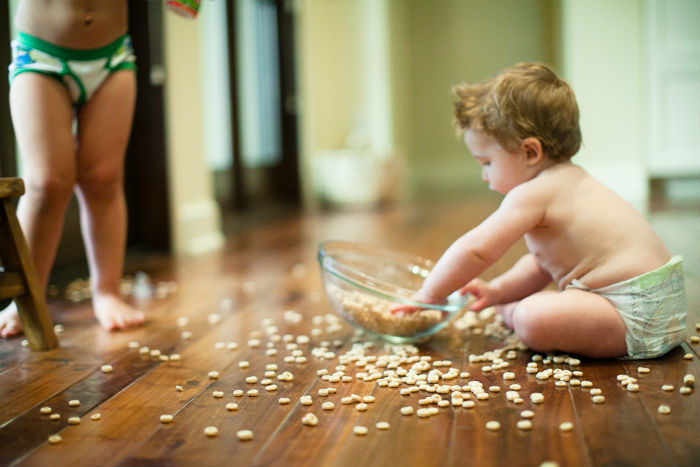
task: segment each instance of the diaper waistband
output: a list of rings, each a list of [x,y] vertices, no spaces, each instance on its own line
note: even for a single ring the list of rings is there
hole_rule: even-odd
[[[16,40],[20,44],[30,48],[39,50],[60,59],[66,60],[83,61],[95,60],[111,56],[120,48],[126,39],[130,37],[128,33],[121,36],[111,43],[102,47],[94,49],[76,49],[61,47],[26,33],[19,31]]]

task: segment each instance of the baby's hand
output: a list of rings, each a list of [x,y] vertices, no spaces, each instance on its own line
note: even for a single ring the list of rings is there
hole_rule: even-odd
[[[390,313],[394,315],[401,316],[414,313],[425,308],[418,305],[404,304],[398,304],[390,308]],[[411,300],[428,304],[435,304],[440,302],[436,298],[426,293],[419,291],[411,297]]]
[[[469,306],[469,310],[474,311],[479,311],[487,307],[498,303],[498,291],[488,282],[478,278],[475,278],[460,289],[460,294],[465,295],[468,293],[472,294],[476,300]]]

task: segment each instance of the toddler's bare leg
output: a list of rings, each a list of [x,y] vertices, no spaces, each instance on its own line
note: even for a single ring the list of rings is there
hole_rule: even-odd
[[[625,339],[626,329],[623,321],[616,309],[607,299],[593,293],[575,289],[561,291],[544,291],[534,294],[520,301],[513,313],[513,324],[516,334],[533,350],[543,352],[556,350],[594,358],[606,358],[619,357],[626,354],[626,346]]]
[[[75,154],[75,142],[71,131],[73,111],[64,87],[55,79],[36,73],[21,73],[15,78],[10,90],[10,105],[13,124],[24,168],[23,175],[26,192],[20,199],[17,211],[18,218],[34,261],[40,284],[45,290],[61,234],[65,212],[72,195],[76,177]],[[13,304],[0,313],[0,336],[9,337],[21,333],[22,327],[17,314],[17,307]]]
[[[145,319],[143,313],[123,301],[120,296],[119,286],[122,275],[126,241],[127,213],[123,185],[123,165],[131,127],[136,93],[136,83],[133,71],[125,70],[113,73],[78,113],[78,184],[76,192],[81,209],[81,227],[89,261],[94,312],[101,325],[107,329],[119,329],[143,323]]]

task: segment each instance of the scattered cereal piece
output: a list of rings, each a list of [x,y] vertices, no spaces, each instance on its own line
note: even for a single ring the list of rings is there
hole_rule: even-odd
[[[235,411],[238,409],[238,405],[237,403],[229,402],[231,403],[227,403],[226,406],[225,406],[228,411]]]
[[[324,402],[322,405],[322,409],[325,410],[333,410],[334,408],[335,407],[333,402]]]
[[[605,396],[601,395],[596,395],[598,396],[593,396],[592,399],[593,403],[597,404],[601,404],[605,402]]]
[[[160,416],[160,421],[161,423],[166,424],[172,423],[174,419],[173,415],[169,414],[164,414]]]
[[[236,434],[238,439],[241,441],[248,441],[253,439],[254,435],[252,431],[250,430],[238,430]]]
[[[223,398],[224,394],[224,392],[222,391],[215,390],[212,394],[214,398]]]
[[[281,405],[285,405],[290,403],[291,401],[290,399],[286,397],[283,397],[278,399],[278,403]]]
[[[657,410],[659,414],[665,414],[663,415],[670,414],[671,410],[670,406],[669,406],[665,404],[660,404]]]
[[[403,406],[405,407],[401,407],[400,411],[402,415],[411,415],[415,412],[414,411],[413,407],[409,406]]]
[[[532,393],[530,396],[531,402],[535,404],[539,404],[543,402],[544,401],[544,397],[542,393]]]
[[[564,422],[559,425],[559,427],[560,431],[565,432],[569,432],[573,430],[573,423],[571,422]]]
[[[57,444],[61,442],[62,441],[62,437],[60,435],[56,434],[55,434],[48,437],[48,442],[51,444]]]
[[[318,418],[315,414],[311,413],[306,413],[302,418],[302,424],[308,426],[316,426],[318,423]]]
[[[61,417],[61,415],[57,413],[53,413],[49,416],[50,420],[59,420]]]
[[[389,423],[384,421],[380,421],[375,425],[377,429],[382,430],[387,430],[390,428],[390,424]]]
[[[490,431],[497,431],[499,430],[501,425],[500,424],[498,421],[495,421],[491,420],[493,421],[488,421],[485,426],[486,426],[486,429]]]
[[[106,364],[101,366],[101,371],[104,373],[111,373],[113,372],[113,368],[112,365]]]
[[[68,424],[75,425],[80,424],[81,420],[80,417],[69,417],[68,420]]]
[[[670,392],[674,390],[674,386],[672,385],[666,384],[661,386],[662,391]]]
[[[221,374],[217,371],[210,371],[208,374],[208,378],[211,379],[218,379],[220,375]]]
[[[256,389],[252,389],[247,391],[247,395],[250,397],[256,397],[259,395],[259,391]]]
[[[526,431],[531,430],[533,425],[531,421],[526,419],[522,419],[524,420],[519,420],[516,425],[518,429]]]
[[[647,367],[643,367],[641,366],[637,368],[638,373],[641,374],[645,374],[650,373],[651,369]]]
[[[688,395],[692,393],[692,388],[688,386],[684,386],[680,388],[680,394],[684,395]]]
[[[101,413],[95,413],[90,416],[91,420],[97,421],[101,419]]]
[[[76,407],[80,405],[80,401],[78,400],[70,400],[68,404],[72,407]]]
[[[218,428],[214,426],[206,426],[204,430],[204,434],[208,437],[216,437],[218,434]]]
[[[367,434],[369,432],[368,431],[367,427],[358,425],[353,428],[353,432],[357,435],[359,436],[363,436]]]
[[[52,408],[50,407],[45,406],[40,408],[40,414],[49,414],[52,412]]]
[[[683,381],[686,386],[694,386],[695,382],[695,378],[694,375],[690,374],[688,374],[684,376]]]

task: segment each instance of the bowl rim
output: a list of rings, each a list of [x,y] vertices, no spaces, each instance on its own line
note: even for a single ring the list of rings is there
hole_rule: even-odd
[[[340,263],[327,253],[326,248],[328,245],[335,244],[342,246],[360,247],[359,248],[386,256],[395,256],[418,259],[425,265],[434,266],[434,261],[421,256],[391,249],[386,249],[358,242],[342,240],[325,240],[319,243],[317,258],[322,270],[327,272],[340,279],[366,292],[376,295],[391,301],[398,302],[424,309],[432,309],[441,311],[449,315],[442,318],[445,322],[449,316],[458,312],[463,308],[464,304],[451,303],[447,301],[443,304],[431,304],[391,295],[369,287],[356,281],[337,271],[332,267],[327,266],[326,261],[333,266],[339,265],[345,268],[357,273],[362,276],[371,277],[361,271],[346,265]]]

